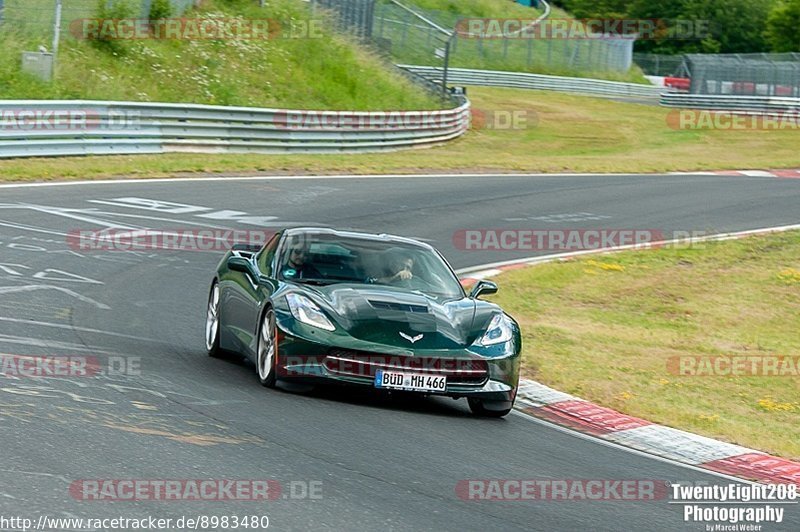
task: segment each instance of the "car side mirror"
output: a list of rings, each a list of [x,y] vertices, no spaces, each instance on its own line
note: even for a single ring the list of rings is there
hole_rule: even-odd
[[[469,297],[475,299],[482,295],[489,295],[497,293],[498,289],[497,284],[491,281],[483,280],[479,280],[470,292]]]
[[[227,266],[229,270],[236,271],[246,273],[251,273],[250,265],[250,261],[244,257],[236,256],[231,256],[227,262]]]

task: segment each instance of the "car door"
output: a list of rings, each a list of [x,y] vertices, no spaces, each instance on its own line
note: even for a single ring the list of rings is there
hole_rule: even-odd
[[[257,327],[264,298],[264,290],[260,287],[263,277],[258,265],[259,259],[263,260],[270,255],[274,255],[280,236],[276,235],[256,254],[248,257],[249,252],[241,254],[249,259],[250,264],[247,272],[235,271],[228,271],[221,279],[222,296],[221,307],[225,330],[222,339],[223,347],[239,351],[248,356],[252,356],[256,346]]]
[[[249,283],[249,287],[241,287],[246,293],[247,303],[246,316],[242,316],[242,328],[248,330],[249,348],[249,355],[254,359],[257,348],[257,336],[264,307],[266,303],[277,288],[277,282],[273,270],[276,255],[282,234],[278,233],[266,244],[258,254],[253,257],[253,283]]]

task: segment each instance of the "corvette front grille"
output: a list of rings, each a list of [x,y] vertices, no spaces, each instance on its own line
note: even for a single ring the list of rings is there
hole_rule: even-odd
[[[367,379],[374,379],[377,370],[401,371],[446,376],[448,385],[481,386],[488,380],[488,365],[485,360],[475,359],[466,359],[418,356],[389,355],[377,353],[333,348],[329,351],[322,364],[332,374],[351,377],[361,377]]]

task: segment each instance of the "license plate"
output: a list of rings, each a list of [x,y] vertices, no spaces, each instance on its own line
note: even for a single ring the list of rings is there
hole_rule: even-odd
[[[377,370],[375,377],[375,387],[378,388],[430,392],[446,392],[446,377],[434,375],[418,373],[411,373]]]

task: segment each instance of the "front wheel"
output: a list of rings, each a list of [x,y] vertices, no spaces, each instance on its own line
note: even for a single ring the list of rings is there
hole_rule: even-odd
[[[207,310],[207,318],[205,330],[205,342],[208,355],[212,357],[220,357],[223,353],[220,347],[220,288],[218,283],[214,282],[210,292]]]
[[[513,402],[505,401],[488,401],[472,398],[468,398],[468,402],[470,409],[475,416],[486,417],[501,418],[509,414],[513,408]]]
[[[258,372],[259,379],[262,385],[269,388],[274,388],[276,383],[277,335],[277,331],[274,311],[270,307],[265,313],[260,327],[258,341],[257,359],[256,363]]]

